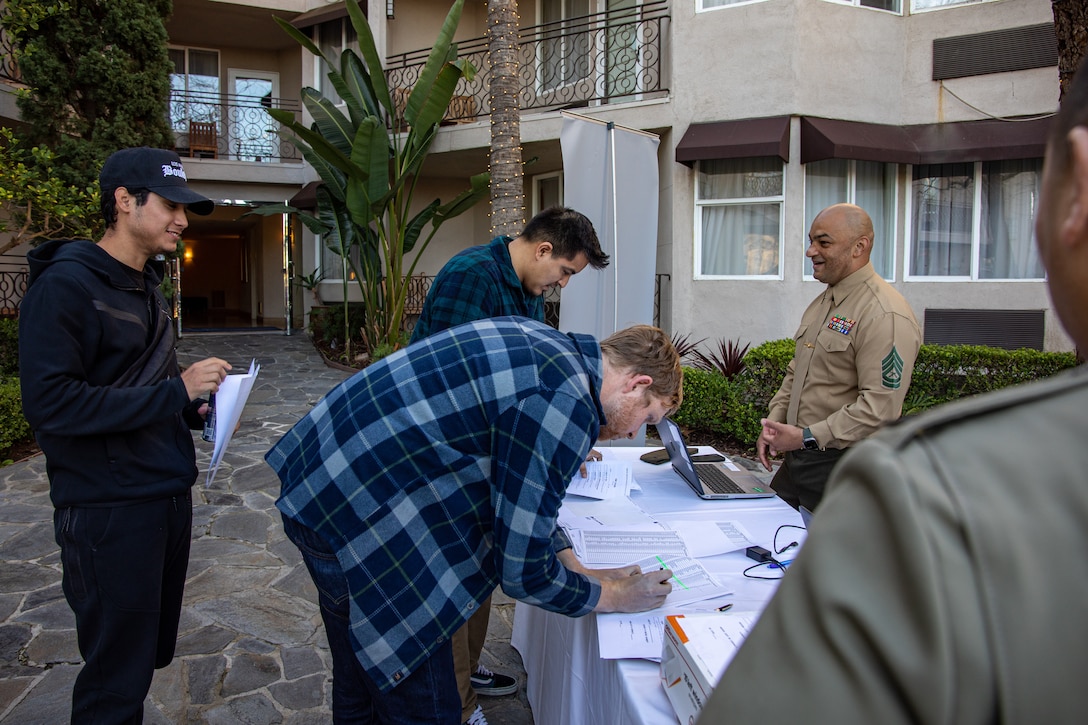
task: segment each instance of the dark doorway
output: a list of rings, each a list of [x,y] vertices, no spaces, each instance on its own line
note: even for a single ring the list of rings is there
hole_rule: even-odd
[[[198,331],[204,329],[250,328],[261,326],[261,320],[253,313],[249,275],[249,243],[243,234],[227,234],[187,236],[181,266],[181,315],[183,331]]]

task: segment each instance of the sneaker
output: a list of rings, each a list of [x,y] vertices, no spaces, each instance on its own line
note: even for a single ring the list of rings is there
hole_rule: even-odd
[[[481,664],[471,676],[471,684],[477,695],[486,696],[501,696],[511,694],[517,691],[519,682],[515,677],[493,672]]]
[[[480,706],[478,706],[469,718],[463,725],[488,725],[486,718]]]

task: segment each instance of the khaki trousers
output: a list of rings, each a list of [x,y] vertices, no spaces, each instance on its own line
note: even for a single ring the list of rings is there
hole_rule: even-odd
[[[477,707],[477,695],[471,684],[471,676],[476,670],[487,634],[491,607],[490,595],[480,606],[476,613],[452,636],[451,641],[453,649],[455,674],[462,705],[462,723],[468,720]]]

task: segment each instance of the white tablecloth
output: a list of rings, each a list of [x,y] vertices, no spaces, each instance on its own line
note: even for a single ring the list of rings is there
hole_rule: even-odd
[[[645,660],[601,660],[598,653],[596,614],[576,619],[552,613],[519,602],[516,606],[511,644],[520,652],[528,678],[527,693],[536,725],[675,725],[677,718],[661,684],[658,664]],[[655,466],[639,461],[638,456],[651,448],[601,448],[606,460],[629,461],[642,491],[632,492],[631,499],[647,513],[667,519],[739,520],[757,544],[770,549],[776,529],[782,524],[801,525],[800,515],[778,498],[747,500],[707,501],[698,498],[668,464]],[[774,590],[776,582],[748,579],[740,573],[753,563],[742,551],[700,560],[733,594],[734,612],[761,612]],[[779,546],[797,539],[798,531],[786,529],[779,536]]]

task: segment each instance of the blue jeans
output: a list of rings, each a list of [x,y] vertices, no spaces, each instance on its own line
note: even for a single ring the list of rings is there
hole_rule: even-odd
[[[422,664],[389,693],[382,693],[355,656],[350,633],[349,598],[346,579],[335,554],[324,540],[313,531],[284,516],[282,520],[286,535],[298,548],[319,593],[319,605],[333,661],[333,725],[359,725],[377,723],[392,725],[460,725],[461,702],[456,683],[451,645],[449,639]]]

